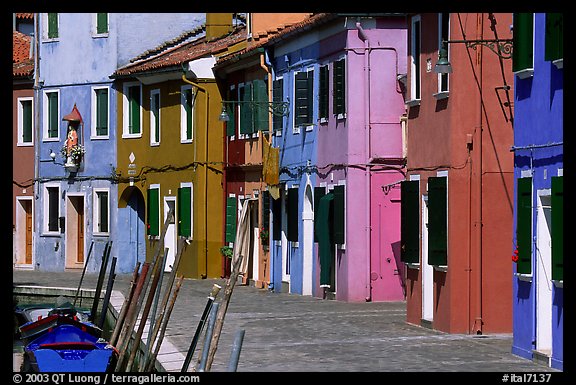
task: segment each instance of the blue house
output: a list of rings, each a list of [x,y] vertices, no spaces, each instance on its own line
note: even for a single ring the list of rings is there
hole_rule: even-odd
[[[130,233],[131,218],[118,210],[118,193],[115,181],[116,155],[116,125],[117,91],[110,76],[118,68],[128,63],[130,59],[143,52],[202,24],[205,18],[204,13],[182,14],[58,13],[37,13],[37,29],[40,63],[35,75],[37,79],[35,130],[36,139],[35,196],[34,269],[46,271],[60,271],[86,268],[86,272],[98,272],[107,242],[113,244],[109,257],[117,257],[116,273],[131,273],[137,261],[143,261],[145,257],[144,238]]]
[[[516,13],[514,17],[513,33],[514,37],[513,68],[515,74],[514,121],[514,159],[515,193],[514,248],[512,258],[515,263],[513,285],[513,353],[525,358],[541,362],[554,368],[563,370],[563,322],[564,318],[563,295],[563,88],[563,18],[561,13]]]

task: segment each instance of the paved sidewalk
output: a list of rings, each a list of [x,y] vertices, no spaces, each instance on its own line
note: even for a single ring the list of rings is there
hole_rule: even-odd
[[[511,334],[477,336],[441,333],[433,330],[406,324],[405,302],[381,303],[349,303],[319,299],[298,295],[273,293],[268,290],[236,285],[228,309],[214,362],[210,371],[223,373],[227,368],[235,334],[242,328],[245,332],[238,368],[238,372],[560,372],[511,354]],[[225,288],[226,281],[222,279],[195,280],[186,279],[180,290],[165,336],[180,352],[179,359],[170,370],[179,371],[205,306],[208,295],[214,282]],[[13,285],[29,285],[77,288],[81,276],[80,272],[49,273],[15,270],[13,274]],[[131,276],[118,274],[113,288],[127,295]],[[81,288],[95,289],[98,276],[86,274]],[[202,334],[190,367],[194,366],[204,340]],[[223,289],[217,300],[223,295]]]

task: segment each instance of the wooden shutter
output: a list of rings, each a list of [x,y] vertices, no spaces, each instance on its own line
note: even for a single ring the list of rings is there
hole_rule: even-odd
[[[299,221],[298,200],[298,196],[299,188],[289,188],[288,191],[287,204],[288,224],[287,233],[287,237],[288,241],[298,242],[298,227]]]
[[[345,61],[346,60],[342,59],[333,63],[334,68],[333,83],[334,91],[333,102],[333,106],[334,114],[345,114]]]
[[[192,203],[191,194],[191,187],[182,187],[178,189],[178,235],[186,237],[191,237],[191,201]]]
[[[545,60],[551,61],[563,58],[563,13],[546,13],[545,47]]]
[[[272,202],[273,225],[272,234],[273,240],[281,240],[282,219],[281,214],[281,199],[280,198],[276,199],[273,199]]]
[[[428,229],[429,239],[429,258],[428,263],[431,265],[447,266],[447,177],[430,177],[428,180],[428,208],[429,212],[428,219],[429,225]]]
[[[564,226],[563,215],[563,176],[556,177],[552,177],[551,188],[552,186],[551,209],[551,215],[552,229],[551,233],[552,243],[552,279],[559,281],[563,280],[563,230]]]
[[[56,187],[47,187],[48,197],[48,231],[58,231],[59,227],[59,220],[58,216],[59,214],[59,189]]]
[[[97,192],[99,202],[99,221],[100,219],[99,228],[99,232],[108,232],[108,192],[101,191],[103,192]]]
[[[319,78],[319,118],[328,118],[329,98],[329,70],[327,65],[325,65],[320,67]]]
[[[108,31],[108,13],[97,13],[97,34],[107,33]]]
[[[401,182],[401,261],[407,263],[419,263],[419,238],[420,234],[419,227],[420,212],[419,207],[419,180],[413,181],[405,181]]]
[[[55,91],[47,94],[48,100],[48,133],[48,138],[54,138],[58,137],[58,130],[59,126],[58,115],[58,95]]]
[[[309,121],[308,98],[308,72],[298,72],[295,76],[295,125],[299,126],[307,124]]]
[[[235,135],[236,127],[236,102],[226,103],[226,111],[228,115],[229,119],[226,123],[226,134],[227,136],[231,136]]]
[[[533,67],[533,13],[514,13],[513,26],[513,72],[531,68]]]
[[[147,192],[147,209],[148,222],[147,220],[148,228],[148,235],[155,236],[159,236],[159,189],[155,188],[153,189],[148,189]]]
[[[160,93],[154,93],[152,96],[153,107],[154,127],[155,131],[154,132],[154,138],[153,142],[160,142]]]
[[[129,96],[128,98],[129,102],[129,134],[136,134],[140,133],[140,86],[133,86],[129,88],[128,92]]]
[[[252,83],[247,83],[239,89],[240,95],[239,95],[241,103],[240,104],[240,134],[250,134],[254,131],[253,128],[254,124],[253,123],[254,116],[252,106],[250,105],[252,100]]]
[[[22,125],[22,142],[27,143],[32,142],[32,101],[26,100],[21,102],[22,110],[22,118],[23,116]]]
[[[269,131],[269,110],[267,85],[265,81],[260,79],[255,79],[253,85],[253,98],[256,107],[254,113],[254,122],[255,124],[254,131],[260,130],[261,131]]]
[[[283,79],[281,78],[273,81],[273,103],[279,103],[283,101]],[[275,114],[273,117],[273,130],[282,130],[283,126],[283,116],[279,114]]]
[[[230,243],[236,242],[235,241],[237,222],[237,215],[238,217],[237,208],[237,197],[227,197],[226,206],[226,223],[225,242]]]
[[[186,117],[186,135],[185,139],[189,140],[192,139],[193,109],[193,97],[191,89],[184,89],[184,106]]]
[[[270,223],[270,195],[269,191],[264,191],[262,195],[262,203],[263,207],[262,212],[262,217],[261,224],[262,222],[262,227],[266,229],[269,229]]]
[[[314,219],[315,217],[314,226],[314,242],[318,242],[319,240],[318,236],[319,230],[319,226],[321,226],[320,220],[316,219],[320,217],[318,212],[319,208],[320,200],[326,193],[325,191],[326,191],[325,187],[314,187]]]
[[[108,100],[107,95],[108,93],[106,89],[97,89],[96,92],[96,109],[97,107],[96,116],[96,135],[107,135],[108,133],[107,121],[108,115]]]
[[[531,253],[532,223],[532,177],[526,177],[517,179],[517,204],[516,210],[517,214],[516,233],[516,243],[518,251],[517,273],[528,274],[532,273]]]
[[[48,13],[48,38],[58,38],[58,13]]]
[[[334,211],[333,232],[332,239],[335,244],[345,244],[345,186],[339,185],[334,187],[333,191],[334,197],[333,206],[334,204]]]

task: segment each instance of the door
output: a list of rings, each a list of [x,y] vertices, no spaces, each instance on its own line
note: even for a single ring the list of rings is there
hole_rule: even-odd
[[[25,213],[25,264],[30,265],[32,264],[32,235],[33,231],[32,214],[32,200],[23,200],[22,202]]]
[[[82,206],[78,209],[77,222],[78,235],[77,238],[77,258],[76,263],[84,265],[84,214],[83,201],[79,199],[79,205]]]
[[[172,267],[175,261],[177,238],[176,225],[175,227],[177,213],[176,210],[176,197],[170,196],[164,197],[164,218],[163,223],[167,220],[168,213],[171,209],[174,214],[171,219],[168,223],[164,240],[164,247],[168,248],[168,252],[164,269],[165,272],[172,272]]]
[[[551,199],[550,195],[540,195],[537,209],[536,272],[536,350],[548,356],[551,356],[552,342],[552,298],[551,255]]]
[[[70,193],[67,195],[65,227],[65,243],[66,247],[65,252],[66,268],[82,268],[84,263],[84,235],[85,231],[84,214],[84,195],[74,195]]]
[[[303,222],[303,253],[302,294],[305,295],[312,295],[312,268],[313,258],[314,218],[312,190],[310,184],[307,184],[305,191],[304,204],[302,216]]]
[[[434,286],[433,279],[433,266],[428,263],[428,196],[423,196],[422,199],[422,319],[429,321],[433,321],[433,290]]]

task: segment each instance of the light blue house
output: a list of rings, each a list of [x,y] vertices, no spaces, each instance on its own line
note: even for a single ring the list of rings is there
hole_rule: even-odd
[[[203,13],[154,14],[86,13],[39,13],[37,17],[38,56],[40,60],[35,73],[37,83],[35,127],[36,142],[35,165],[35,204],[36,216],[34,238],[35,247],[33,268],[45,271],[60,271],[86,268],[87,273],[99,271],[106,243],[111,242],[110,258],[117,257],[116,273],[131,273],[137,261],[143,262],[145,257],[144,235],[131,231],[131,224],[136,222],[130,215],[134,210],[118,209],[118,194],[115,182],[116,152],[116,125],[117,91],[110,76],[118,68],[148,49],[200,26],[206,20]]]
[[[514,13],[514,36],[513,69],[515,74],[514,125],[515,198],[514,247],[512,258],[515,262],[513,285],[513,353],[528,359],[542,362],[554,368],[563,370],[563,325],[564,317],[563,294],[563,159],[563,18],[561,13]]]

